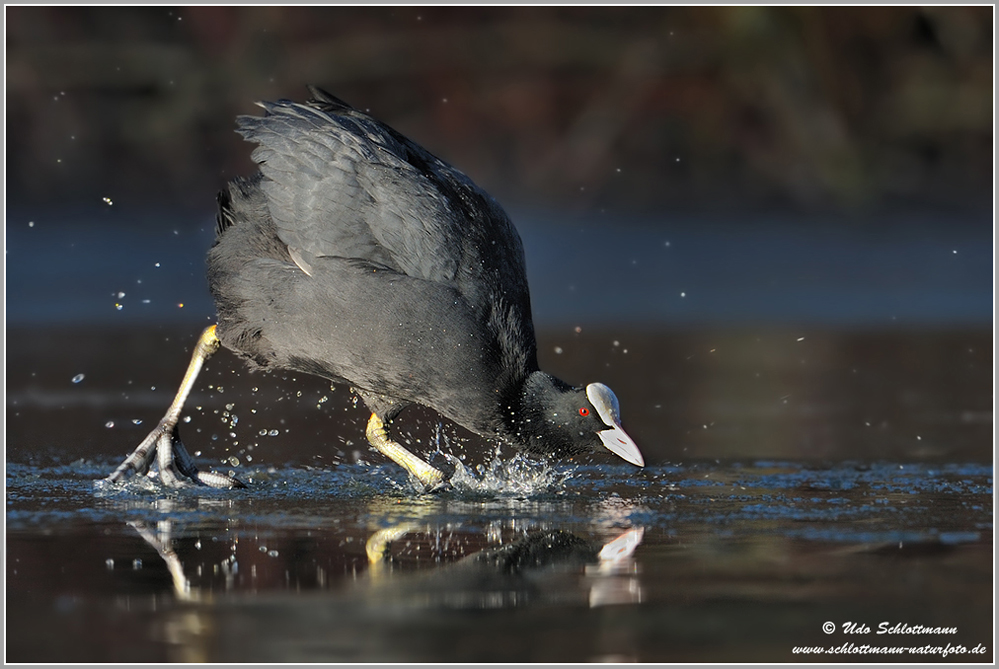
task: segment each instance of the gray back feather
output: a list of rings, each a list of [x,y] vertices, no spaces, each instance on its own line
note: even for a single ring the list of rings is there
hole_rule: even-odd
[[[282,101],[259,104],[267,111],[264,117],[241,116],[237,120],[242,137],[259,145],[251,155],[265,177],[262,184],[280,239],[306,259],[323,256],[363,258],[414,277],[446,282],[454,280],[462,256],[441,243],[461,239],[464,212],[456,211],[442,189],[478,190],[468,178],[375,120],[351,109],[328,111],[306,104]]]
[[[303,105],[286,100],[260,104],[266,112],[263,117],[239,116],[237,132],[258,145],[252,155],[263,175],[260,185],[280,241],[287,245],[290,258],[308,274],[320,257],[354,258],[416,278],[453,287],[485,325],[511,375],[517,376],[537,368],[536,351],[523,248],[519,235],[503,209],[467,177],[398,132],[319,89],[310,87],[314,98]]]

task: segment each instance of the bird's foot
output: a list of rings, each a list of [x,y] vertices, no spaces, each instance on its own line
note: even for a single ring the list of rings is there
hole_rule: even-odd
[[[160,481],[167,487],[178,488],[193,484],[219,488],[246,488],[245,484],[233,476],[216,472],[202,472],[198,470],[192,458],[188,453],[179,436],[176,425],[164,418],[150,433],[130,455],[105,480],[109,482],[120,482],[132,474],[143,475],[148,472],[155,457]]]
[[[139,445],[105,481],[112,482],[122,481],[131,474],[145,475],[148,471],[155,457],[157,462],[159,478],[166,487],[176,488],[191,484],[222,488],[242,488],[247,487],[234,476],[212,472],[199,472],[179,437],[177,426],[184,403],[205,361],[219,349],[220,341],[216,334],[216,326],[212,325],[204,330],[198,340],[186,373],[171,405],[159,423]]]
[[[424,487],[423,493],[427,494],[434,494],[444,492],[450,490],[452,486],[449,478],[446,478],[444,474],[435,469],[439,477],[428,481],[419,480]]]
[[[423,486],[425,493],[434,493],[439,492],[449,487],[448,479],[444,473],[429,464],[389,437],[384,424],[377,414],[372,413],[367,426],[366,435],[370,444],[377,450],[401,466]]]

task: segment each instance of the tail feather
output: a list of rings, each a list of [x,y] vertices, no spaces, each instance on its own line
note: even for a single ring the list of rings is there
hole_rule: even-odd
[[[342,100],[322,89],[308,83],[307,87],[312,97],[308,102],[308,104],[316,106],[325,111],[357,111],[352,106]]]
[[[230,189],[228,187],[218,192],[217,197],[218,210],[216,217],[216,236],[219,237],[223,235],[227,229],[235,223],[232,206],[232,197]]]
[[[237,218],[236,209],[246,210],[246,201],[255,199],[254,193],[259,193],[259,186],[262,176],[259,172],[250,178],[237,177],[233,179],[218,193],[216,198],[218,207],[216,218],[216,238],[220,237],[231,227],[236,225],[238,218],[245,218],[245,211]],[[236,203],[237,199],[242,204],[238,208]]]

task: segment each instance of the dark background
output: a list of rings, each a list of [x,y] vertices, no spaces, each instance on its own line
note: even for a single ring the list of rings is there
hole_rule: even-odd
[[[992,320],[992,12],[990,7],[767,8],[397,7],[10,7],[6,9],[7,323],[207,322],[215,315],[204,282],[204,252],[211,243],[215,194],[230,177],[251,174],[250,147],[233,132],[236,114],[258,112],[254,100],[305,97],[305,83],[315,83],[383,119],[466,172],[509,210],[525,239],[536,321],[541,328],[650,323],[657,326],[808,325],[843,327],[981,327]]]
[[[267,661],[403,662],[564,661],[798,661],[793,645],[877,643],[880,638],[822,634],[822,621],[894,621],[959,627],[960,636],[893,638],[883,644],[989,644],[994,587],[993,7],[497,7],[6,7],[5,405],[7,660],[32,662]],[[554,486],[537,482],[533,465],[471,492],[421,496],[363,440],[367,413],[346,388],[294,373],[252,374],[227,350],[208,362],[183,412],[182,436],[201,468],[237,472],[250,491],[168,490],[136,478],[111,489],[97,485],[164,416],[200,329],[215,320],[203,266],[213,235],[215,194],[230,178],[251,173],[250,147],[233,132],[236,114],[258,113],[254,100],[303,97],[312,82],[379,117],[466,172],[509,210],[524,239],[542,368],[574,383],[605,381],[620,398],[624,425],[646,456],[643,470],[596,456]],[[439,570],[463,555],[543,529],[561,529],[601,544],[627,528],[644,528],[634,566],[611,576],[541,571],[512,583]],[[435,448],[494,466],[494,449],[427,411],[410,408],[392,430],[422,456]],[[369,567],[365,547],[374,530],[411,522],[416,529],[398,537],[388,571]],[[133,522],[142,521],[173,554],[201,603],[177,597],[162,547],[137,535]],[[592,608],[596,585],[612,586],[624,605]],[[505,605],[532,582],[538,593]]]
[[[234,132],[236,114],[259,113],[254,100],[306,97],[305,83],[317,84],[384,120],[469,174],[509,210],[524,239],[542,367],[576,384],[602,379],[620,396],[626,423],[652,462],[686,457],[991,458],[993,271],[993,13],[990,7],[723,8],[423,7],[7,7],[7,153],[6,292],[8,412],[27,455],[45,441],[53,452],[124,453],[163,415],[198,332],[215,317],[205,278],[205,255],[214,235],[215,194],[231,177],[252,173],[251,147]],[[200,391],[224,378],[319,398],[329,385],[317,380],[258,379],[226,353],[211,362]],[[288,438],[306,461],[326,450],[338,422],[317,414],[307,432],[317,441]],[[86,421],[53,421],[53,410],[86,412]],[[357,440],[362,427],[347,425],[344,440]]]
[[[502,202],[572,211],[612,208],[618,212],[835,212],[855,223],[861,215],[897,209],[990,213],[992,198],[992,10],[988,7],[705,7],[689,8],[475,7],[259,7],[7,7],[6,12],[7,204],[97,206],[106,195],[122,205],[206,208],[225,179],[252,171],[248,148],[233,131],[235,114],[255,112],[254,100],[305,96],[304,83],[314,83],[389,122],[462,169]]]

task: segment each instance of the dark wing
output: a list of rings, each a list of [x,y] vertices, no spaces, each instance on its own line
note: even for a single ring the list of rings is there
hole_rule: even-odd
[[[384,124],[320,90],[310,87],[315,98],[304,104],[284,100],[274,103],[258,103],[267,111],[264,117],[239,116],[238,131],[249,141],[259,144],[252,154],[265,178],[261,184],[279,235],[300,265],[308,266],[310,258],[324,256],[360,258],[420,279],[460,283],[465,271],[479,272],[486,254],[494,255],[486,263],[503,276],[472,276],[470,284],[485,282],[506,285],[522,283],[526,295],[523,254],[519,238],[502,209],[467,177]]]

